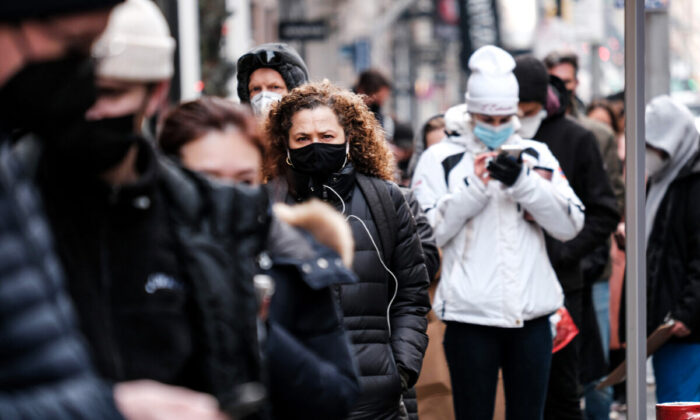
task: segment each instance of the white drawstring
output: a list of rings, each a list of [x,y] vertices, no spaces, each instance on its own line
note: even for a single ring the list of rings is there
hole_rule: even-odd
[[[388,268],[383,259],[376,243],[364,221],[354,215],[346,215],[346,222],[353,218],[360,222],[370,239],[372,244],[374,247],[380,262],[382,266],[395,282],[395,289],[392,298],[391,298],[386,311],[386,315],[388,327],[389,336],[391,336],[390,308],[397,296],[399,284],[397,278],[392,271]],[[345,215],[346,206],[341,196],[332,188],[324,184],[323,187],[328,189],[336,195],[342,204],[342,209],[341,214]]]

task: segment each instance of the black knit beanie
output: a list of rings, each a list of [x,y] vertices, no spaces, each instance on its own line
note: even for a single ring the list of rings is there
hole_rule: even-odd
[[[546,106],[547,98],[547,91],[549,80],[549,76],[545,65],[539,60],[531,55],[522,55],[515,58],[516,66],[514,72],[519,85],[519,98],[520,102],[539,102]]]
[[[252,73],[259,68],[269,68],[279,72],[285,82],[287,90],[291,90],[303,84],[308,82],[309,76],[307,67],[299,54],[291,47],[283,43],[267,43],[254,48],[239,58],[237,65],[237,93],[242,103],[250,103],[250,94],[248,90],[249,80]]]
[[[2,0],[0,3],[0,22],[16,22],[31,18],[39,18],[57,15],[81,12],[111,7],[123,1],[124,0]]]

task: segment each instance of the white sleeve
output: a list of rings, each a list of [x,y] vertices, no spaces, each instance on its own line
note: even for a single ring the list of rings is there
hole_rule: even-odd
[[[535,221],[553,237],[562,241],[572,240],[583,228],[585,213],[585,208],[570,186],[558,162],[546,145],[537,148],[540,154],[538,166],[550,169],[554,172],[551,181],[546,180],[533,170],[524,165],[521,174],[515,184],[505,191],[526,210],[531,214]]]
[[[467,221],[481,212],[488,203],[490,198],[483,183],[475,176],[469,176],[448,188],[445,182],[444,170],[441,164],[433,154],[425,152],[421,157],[415,172],[412,184],[416,198],[425,212],[430,224],[433,227],[438,247],[442,247],[452,239],[456,233],[460,231]]]

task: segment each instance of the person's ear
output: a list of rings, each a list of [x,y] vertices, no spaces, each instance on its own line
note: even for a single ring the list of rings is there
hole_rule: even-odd
[[[154,115],[165,106],[167,99],[170,87],[170,80],[158,82],[151,90],[145,109],[144,116],[146,118],[150,118]]]

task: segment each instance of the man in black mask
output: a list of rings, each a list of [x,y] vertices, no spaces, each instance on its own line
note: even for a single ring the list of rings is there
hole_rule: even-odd
[[[84,84],[72,86],[68,93],[86,99],[64,127],[58,122],[53,129],[32,129],[43,141],[24,136],[15,147],[15,155],[32,169],[42,195],[52,231],[60,244],[59,256],[68,274],[68,288],[76,306],[81,328],[92,348],[94,361],[99,374],[116,383],[144,378],[211,394],[219,400],[188,390],[179,390],[181,397],[161,411],[163,418],[224,419],[218,403],[237,416],[242,392],[260,381],[255,316],[256,306],[251,283],[236,283],[236,279],[251,279],[258,240],[244,231],[237,236],[246,247],[226,241],[237,227],[225,224],[234,213],[244,228],[257,233],[266,223],[267,200],[261,193],[227,190],[226,196],[251,193],[240,200],[255,215],[239,214],[234,204],[227,207],[219,221],[213,214],[216,188],[159,157],[141,127],[144,121],[156,114],[167,94],[175,45],[164,18],[154,3],[148,0],[128,0],[114,9],[105,31],[92,48],[97,79],[96,102],[93,75],[86,71]],[[123,409],[130,415],[141,409]],[[208,402],[206,408],[193,399]],[[126,401],[135,398],[127,392]],[[225,258],[233,254],[240,258]]]
[[[565,114],[567,107],[567,98],[562,81],[548,74],[544,64],[530,54],[516,57],[515,75],[520,85],[519,98],[519,114],[522,125],[519,132],[523,137],[530,138],[546,143],[559,162],[571,186],[586,208],[586,215],[583,229],[573,240],[562,242],[547,235],[546,241],[549,258],[565,294],[565,305],[582,334],[568,345],[553,355],[544,419],[575,420],[584,418],[580,406],[581,390],[581,377],[587,382],[592,379],[582,375],[582,361],[596,358],[603,359],[602,348],[591,299],[591,284],[586,277],[585,262],[598,248],[609,249],[606,241],[614,230],[619,220],[615,196],[594,137],[593,133]],[[594,372],[592,376],[604,374],[604,365],[601,372]]]
[[[110,388],[95,376],[89,363],[86,349],[77,331],[72,307],[63,289],[63,276],[54,254],[49,233],[33,186],[24,175],[21,167],[10,157],[9,136],[14,129],[40,127],[53,123],[53,111],[65,111],[62,115],[70,117],[75,111],[63,93],[63,88],[71,83],[70,77],[83,65],[91,43],[104,27],[110,9],[117,1],[71,2],[28,1],[0,3],[0,350],[0,416],[4,418],[47,419],[119,419]],[[62,100],[66,100],[66,108],[55,108]],[[40,15],[44,16],[41,24],[35,19]]]
[[[26,175],[26,168],[18,161],[9,144],[10,137],[29,132],[42,139],[42,143],[52,147],[51,142],[67,139],[59,134],[77,133],[85,111],[94,101],[94,84],[89,47],[106,25],[110,10],[119,0],[25,0],[0,2],[0,373],[0,416],[4,418],[40,419],[122,419],[116,407],[129,419],[174,418],[178,415],[193,416],[216,411],[216,401],[204,395],[151,382],[129,382],[117,384],[113,389],[94,375],[84,343],[76,329],[73,308],[63,289],[63,273],[52,248],[53,239],[47,226],[34,187]]]

